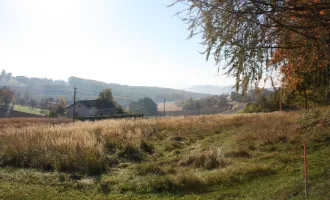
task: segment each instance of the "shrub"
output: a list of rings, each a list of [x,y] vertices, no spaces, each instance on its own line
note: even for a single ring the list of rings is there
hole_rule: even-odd
[[[243,110],[244,113],[253,113],[264,112],[265,110],[265,108],[261,105],[254,103],[250,103],[246,104],[246,105]]]
[[[330,112],[326,110],[325,111],[319,110],[321,109],[316,109],[302,115],[302,116],[298,121],[299,126],[304,129],[309,129],[317,127],[329,127],[330,125]]]

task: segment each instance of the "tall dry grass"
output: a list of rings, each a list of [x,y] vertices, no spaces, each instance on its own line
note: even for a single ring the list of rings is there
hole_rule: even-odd
[[[19,128],[33,125],[38,124],[52,125],[56,124],[71,123],[72,121],[72,119],[64,118],[0,118],[0,130],[4,128],[12,127]]]
[[[39,123],[19,128],[9,127],[1,129],[0,134],[0,166],[11,166],[37,168],[48,170],[54,170],[85,173],[90,174],[98,174],[103,172],[115,162],[112,155],[117,153],[125,158],[130,158],[128,154],[139,153],[139,149],[133,149],[140,145],[141,141],[158,141],[169,138],[178,137],[188,137],[191,139],[195,139],[221,132],[229,128],[243,128],[235,136],[236,142],[245,142],[249,140],[259,140],[262,142],[268,142],[281,140],[285,137],[289,137],[286,130],[292,122],[297,119],[298,115],[293,113],[275,113],[271,114],[251,114],[229,115],[198,116],[186,117],[135,119],[108,120],[93,122],[79,122],[67,124],[51,125]],[[215,165],[220,165],[220,161],[214,160]]]

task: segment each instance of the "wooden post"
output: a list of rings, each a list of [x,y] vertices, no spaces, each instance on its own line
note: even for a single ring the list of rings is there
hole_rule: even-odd
[[[306,142],[306,140],[304,140],[304,171],[305,187],[305,199],[308,199],[308,173],[307,158]]]

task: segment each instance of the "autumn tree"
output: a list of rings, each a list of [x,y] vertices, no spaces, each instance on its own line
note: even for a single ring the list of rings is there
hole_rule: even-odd
[[[56,105],[56,113],[62,115],[64,115],[65,111],[66,107],[67,109],[67,104],[65,99],[64,97],[60,97],[60,98]]]
[[[103,89],[103,91],[99,93],[99,95],[98,99],[102,100],[106,100],[112,102],[113,102],[114,97],[113,99],[111,88],[106,88],[108,89]]]
[[[269,71],[280,71],[283,77],[282,81],[289,87],[295,87],[291,84],[299,79],[298,84],[303,88],[307,85],[313,84],[313,89],[317,86],[329,88],[330,33],[330,2],[327,0],[315,0],[311,1],[305,0],[298,1],[294,0],[281,1],[259,0],[244,0],[240,1],[232,0],[176,0],[173,4],[181,3],[189,7],[178,14],[185,21],[189,24],[190,38],[201,34],[203,41],[207,61],[212,55],[219,68],[225,69],[227,75],[236,77],[236,87],[237,91],[241,87],[243,95],[246,92],[249,84],[259,85],[261,80],[267,80]],[[307,76],[313,72],[312,81],[306,82],[311,79]]]
[[[9,87],[2,86],[4,87],[0,88],[0,102],[3,102],[5,107],[7,107],[10,103],[14,103],[15,102],[15,98],[14,93]]]

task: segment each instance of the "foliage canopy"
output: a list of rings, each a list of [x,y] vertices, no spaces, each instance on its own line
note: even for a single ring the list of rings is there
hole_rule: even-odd
[[[273,72],[282,72],[276,76],[289,86],[293,88],[306,85],[317,87],[321,86],[324,87],[329,87],[330,35],[330,2],[327,0],[291,0],[283,1],[261,0],[176,0],[172,5],[179,3],[186,4],[188,8],[178,13],[189,26],[190,33],[189,38],[198,35],[202,36],[207,61],[213,55],[214,60],[218,65],[226,70],[226,74],[236,77],[236,89],[242,88],[242,94],[246,92],[249,84],[259,85],[262,80],[266,81],[269,80],[273,81],[272,76]]]

